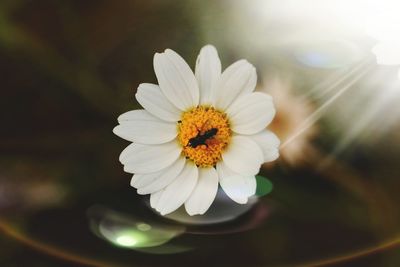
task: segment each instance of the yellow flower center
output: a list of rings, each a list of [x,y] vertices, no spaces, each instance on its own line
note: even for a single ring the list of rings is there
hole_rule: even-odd
[[[183,113],[181,120],[178,123],[178,139],[183,148],[182,152],[187,158],[192,160],[198,167],[210,167],[215,165],[221,158],[221,154],[229,143],[231,135],[231,131],[229,127],[229,123],[226,114],[208,106],[199,106]]]

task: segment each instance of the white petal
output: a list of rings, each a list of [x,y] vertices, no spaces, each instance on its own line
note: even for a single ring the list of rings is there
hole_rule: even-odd
[[[259,146],[251,139],[247,137],[243,136],[233,136],[227,150],[222,154],[222,158],[224,162],[229,168],[238,173],[244,175],[254,175],[258,173],[261,165],[263,162],[263,155],[261,150]]]
[[[215,47],[211,45],[205,45],[201,50],[196,62],[195,75],[197,79],[199,85],[200,93],[200,104],[212,104],[213,102],[216,83],[221,75],[221,63],[217,51]]]
[[[269,162],[274,160],[278,158],[279,156],[279,152],[278,148],[280,144],[280,140],[279,139],[275,134],[268,130],[265,130],[253,135],[248,136],[257,143],[260,147],[263,152],[264,160],[264,162]]]
[[[151,173],[159,171],[173,164],[179,156],[181,152],[181,148],[179,144],[175,140],[170,142],[159,145],[145,145],[133,143],[123,150],[121,154],[119,159],[121,163],[125,165],[123,170],[130,173],[137,173],[141,174],[146,173]]]
[[[163,215],[170,213],[174,211],[180,207],[188,198],[197,184],[198,176],[198,169],[192,162],[187,162],[183,170],[177,178],[169,185],[165,188],[155,210],[159,211]]]
[[[150,199],[150,203],[151,207],[155,209],[155,208],[157,205],[163,192],[163,190],[161,190],[157,192],[151,194]]]
[[[140,174],[134,174],[131,180],[130,185],[135,188],[137,188],[145,186],[150,183],[157,178],[160,174],[160,172],[154,172],[156,173]]]
[[[119,118],[120,125],[116,126],[113,130],[114,133],[120,137],[126,140],[142,144],[160,144],[168,142],[174,139],[177,135],[177,127],[176,123],[172,123],[163,121],[152,115],[144,110],[134,110],[122,114]]]
[[[172,104],[165,96],[158,85],[145,83],[139,85],[136,95],[135,95],[137,100],[148,112],[161,119],[166,121],[175,122],[179,121],[181,116],[181,111]]]
[[[232,130],[237,133],[249,135],[250,134],[254,134],[261,131],[263,129],[270,123],[275,115],[275,111],[272,99],[269,95],[259,92],[254,92],[256,93],[247,94],[239,97],[226,111],[230,121]]]
[[[170,166],[157,172],[148,173],[142,174],[136,174],[132,177],[131,182],[131,186],[137,188],[139,194],[149,194],[147,193],[141,193],[142,188],[145,188],[154,183],[160,183],[160,182],[168,184],[182,171],[184,164],[186,160],[182,157],[181,157]],[[166,186],[160,188],[148,193],[152,193],[161,189]]]
[[[240,204],[244,204],[248,202],[247,201],[249,196],[254,195],[256,189],[255,176],[244,176],[237,173],[233,171],[223,162],[219,162],[217,165],[217,170],[221,187],[227,195],[229,197],[234,201]]]
[[[154,68],[161,90],[168,100],[181,110],[186,110],[199,104],[199,90],[196,78],[187,63],[175,52],[167,48],[164,53],[156,53],[154,57]]]
[[[219,109],[225,110],[239,95],[250,93],[255,89],[257,79],[256,70],[250,63],[245,60],[239,60],[227,68],[222,74],[216,86],[215,96],[215,100],[214,105]]]
[[[257,184],[256,177],[254,176],[244,176],[245,180],[245,184],[246,184],[245,188],[248,195],[249,196],[253,196],[256,192]]]
[[[271,149],[273,150],[268,154],[269,155],[264,158],[264,162],[271,162],[279,158],[279,157],[280,156],[279,149]]]
[[[138,186],[138,194],[142,194],[142,195],[156,192],[164,188],[168,185],[175,179],[176,179],[179,174],[182,170],[185,164],[186,160],[184,157],[180,157],[174,164],[168,167],[164,170],[161,170],[156,178],[152,180],[144,186]]]
[[[218,177],[217,173],[215,169],[211,167],[212,168],[199,168],[199,179],[197,185],[188,199],[185,203],[185,209],[189,215],[204,214],[209,208],[213,202],[216,196],[218,188]]]

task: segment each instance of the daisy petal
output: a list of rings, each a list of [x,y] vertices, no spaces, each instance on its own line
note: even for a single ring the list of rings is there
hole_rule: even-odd
[[[140,187],[139,185],[137,192],[142,195],[153,193],[158,191],[164,188],[172,182],[179,174],[182,170],[184,166],[186,161],[184,157],[180,157],[174,164],[164,170],[158,172],[158,176],[154,179],[152,180],[144,186]]]
[[[227,68],[222,74],[217,84],[215,94],[215,99],[214,103],[217,108],[224,110],[240,95],[253,92],[255,88],[257,79],[256,70],[250,63],[245,60],[239,60]]]
[[[160,120],[144,110],[134,110],[126,113],[122,114],[119,118],[120,125],[116,126],[113,131],[116,135],[126,140],[142,144],[160,144],[168,142],[172,140],[177,136],[176,123],[171,123]]]
[[[220,161],[217,165],[217,170],[221,187],[227,195],[230,198],[234,201],[240,204],[246,204],[249,196],[254,195],[256,189],[255,176],[244,176],[237,173],[231,170],[227,165]]]
[[[279,152],[278,148],[280,144],[280,140],[279,139],[275,134],[268,130],[265,130],[253,135],[248,136],[257,143],[260,147],[263,152],[264,158],[264,162],[269,162],[274,160],[278,158],[279,156]]]
[[[271,150],[269,154],[265,156],[264,161],[265,162],[271,162],[279,158],[280,155],[279,150],[280,149],[275,148]]]
[[[158,85],[146,83],[141,83],[138,88],[135,96],[137,100],[148,112],[157,117],[163,120],[171,122],[175,122],[179,121],[181,115],[181,111],[172,104],[164,95]]]
[[[213,202],[216,196],[218,188],[218,176],[216,170],[213,168],[199,168],[199,179],[197,185],[188,199],[185,203],[185,209],[189,215],[204,214],[209,208]]]
[[[261,165],[263,162],[263,154],[260,147],[251,139],[247,137],[243,136],[233,136],[230,144],[227,150],[222,154],[222,158],[224,162],[229,168],[238,173],[242,175],[254,175],[258,173]]]
[[[197,79],[199,85],[200,93],[200,104],[211,104],[214,96],[215,84],[219,78],[221,74],[221,63],[217,51],[214,46],[210,45],[205,45],[201,50],[196,62],[195,75]]]
[[[131,186],[137,188],[139,194],[147,194],[152,193],[158,191],[163,188],[170,183],[182,170],[185,162],[184,158],[181,157],[170,166],[157,172],[142,174],[136,174],[132,177],[131,182]],[[148,187],[152,188],[153,183],[157,184],[161,183],[166,184],[165,186],[161,186],[158,190],[153,190],[148,193],[141,193],[143,189]]]
[[[145,186],[150,183],[158,177],[160,176],[160,172],[154,172],[156,173],[140,174],[134,174],[131,180],[130,185],[135,188],[137,188]]]
[[[133,143],[123,150],[121,154],[119,159],[121,163],[125,165],[123,170],[129,173],[137,173],[141,174],[146,173],[151,173],[159,171],[171,165],[176,161],[179,156],[181,152],[181,148],[175,140],[170,142],[159,145],[145,145]]]
[[[263,129],[271,122],[275,114],[275,111],[272,99],[269,95],[258,92],[254,92],[256,93],[247,94],[240,97],[226,110],[226,112],[230,118],[232,130],[237,133],[247,135],[254,134],[261,131]]]
[[[245,188],[248,195],[248,196],[252,196],[255,195],[256,191],[257,185],[256,177],[254,176],[244,176],[245,180],[245,184],[246,184]]]
[[[163,192],[163,190],[161,190],[157,192],[151,194],[150,199],[150,203],[151,207],[155,209],[155,208],[157,205]]]
[[[154,57],[154,68],[161,90],[168,100],[181,110],[187,110],[187,109],[198,105],[199,101],[199,88],[195,77],[192,71],[186,62],[175,52],[167,48],[164,53],[156,53]]]
[[[194,164],[187,162],[183,170],[175,180],[169,185],[165,188],[156,208],[162,215],[164,215],[172,212],[179,208],[189,197],[195,187],[197,183],[198,177],[198,168]]]

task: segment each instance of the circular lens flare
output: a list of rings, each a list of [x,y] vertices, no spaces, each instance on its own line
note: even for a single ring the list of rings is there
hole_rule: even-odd
[[[91,230],[99,237],[117,246],[132,249],[157,247],[165,244],[185,232],[185,227],[181,226],[163,224],[154,222],[139,220],[134,217],[105,208],[97,206],[95,206],[89,209],[88,213],[90,220]]]
[[[116,244],[122,246],[126,247],[130,247],[134,246],[137,242],[137,240],[133,237],[129,235],[121,235],[116,238]]]

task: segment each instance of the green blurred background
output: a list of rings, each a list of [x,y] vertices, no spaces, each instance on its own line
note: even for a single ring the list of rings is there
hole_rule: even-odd
[[[400,211],[398,206],[400,199],[400,132],[399,113],[400,89],[396,67],[378,66],[370,50],[375,41],[362,33],[346,27],[328,10],[317,10],[318,19],[301,10],[311,1],[300,1],[292,7],[293,1],[102,1],[1,0],[0,5],[0,74],[1,80],[0,119],[0,266],[302,266],[400,266]],[[269,195],[261,197],[249,211],[230,221],[213,225],[189,225],[158,217],[146,206],[146,197],[142,198],[129,185],[130,175],[123,172],[118,159],[119,153],[128,143],[111,134],[118,115],[128,110],[139,108],[134,96],[138,83],[156,81],[151,62],[154,54],[169,47],[182,55],[192,68],[201,47],[209,42],[217,47],[224,68],[238,59],[246,58],[257,67],[259,85],[257,89],[273,94],[278,113],[271,127],[281,138],[284,144],[279,161],[264,166],[261,173],[273,182],[274,190]],[[155,238],[166,235],[165,244],[151,245],[146,249],[107,238],[105,232],[97,231],[96,217],[105,215],[129,228],[137,222],[145,222],[153,228],[149,231],[142,227],[142,232]]]

